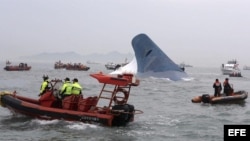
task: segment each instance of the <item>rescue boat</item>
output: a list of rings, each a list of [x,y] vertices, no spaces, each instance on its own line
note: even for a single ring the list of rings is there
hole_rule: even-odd
[[[27,63],[21,63],[18,65],[11,65],[6,63],[6,67],[5,65],[4,70],[9,71],[29,71],[31,68],[31,66],[28,66]]]
[[[103,84],[100,94],[96,96],[86,97],[86,98],[81,95],[75,95],[67,96],[62,100],[59,94],[59,89],[63,84],[61,80],[55,79],[50,82],[50,88],[38,99],[34,99],[17,94],[17,92],[10,92],[6,91],[0,92],[0,106],[8,108],[12,112],[18,113],[35,118],[49,120],[57,119],[61,119],[71,121],[80,121],[86,123],[100,124],[106,126],[125,126],[130,122],[134,121],[134,115],[144,113],[140,110],[136,110],[134,105],[128,104],[128,100],[130,95],[130,91],[132,86],[139,86],[139,80],[135,78],[132,74],[125,74],[116,76],[103,74],[101,73],[94,74],[89,74]]]
[[[200,96],[197,96],[191,99],[192,102],[195,103],[209,103],[213,104],[228,103],[235,103],[244,102],[245,98],[246,100],[248,96],[248,92],[247,92],[243,90],[239,91],[234,92],[228,96],[227,96],[224,94],[222,94],[222,95],[218,97],[214,97],[214,95],[204,94]]]

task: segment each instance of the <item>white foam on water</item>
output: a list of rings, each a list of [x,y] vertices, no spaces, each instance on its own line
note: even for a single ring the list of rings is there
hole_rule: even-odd
[[[83,130],[87,128],[98,128],[98,126],[96,125],[86,123],[78,122],[71,122],[70,124],[65,127],[67,127],[71,129],[78,130]]]
[[[56,124],[61,120],[45,120],[36,119],[32,120],[32,121],[41,125],[48,125],[52,124]]]

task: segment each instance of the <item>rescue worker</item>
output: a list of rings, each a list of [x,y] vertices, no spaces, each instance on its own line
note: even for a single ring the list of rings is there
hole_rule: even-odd
[[[43,76],[43,81],[41,85],[40,90],[39,96],[42,96],[46,91],[47,90],[49,89],[49,77],[44,75]]]
[[[221,84],[218,79],[216,79],[213,85],[214,91],[214,95],[215,97],[220,96],[220,91],[221,93],[222,88]]]
[[[229,85],[229,80],[227,77],[223,83],[224,90],[224,94],[225,92],[226,96],[229,96],[233,91],[233,90],[230,84]]]
[[[78,95],[82,94],[82,86],[78,83],[78,79],[76,78],[73,79],[72,90],[72,94]]]
[[[69,78],[67,76],[64,80],[64,83],[62,87],[61,86],[60,94],[62,98],[62,99],[66,97],[66,96],[70,96],[72,93],[72,85]]]

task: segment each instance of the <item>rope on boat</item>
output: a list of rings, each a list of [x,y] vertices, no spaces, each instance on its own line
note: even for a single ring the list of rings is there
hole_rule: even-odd
[[[4,103],[2,103],[2,99],[1,101],[2,97],[2,96],[7,95],[13,95],[13,93],[8,91],[3,91],[1,92],[0,93],[0,105],[3,107],[5,107]]]

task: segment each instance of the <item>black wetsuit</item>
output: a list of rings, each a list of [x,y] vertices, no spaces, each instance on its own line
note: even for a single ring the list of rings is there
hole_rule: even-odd
[[[223,86],[224,84],[224,92],[226,95],[227,96],[231,93],[232,89],[229,83],[228,82],[224,82]]]
[[[214,96],[217,97],[215,96],[220,96],[220,92],[222,88],[222,87],[220,82],[215,82],[213,85],[213,87],[215,91],[214,92]]]

